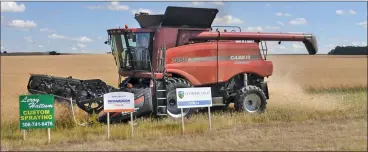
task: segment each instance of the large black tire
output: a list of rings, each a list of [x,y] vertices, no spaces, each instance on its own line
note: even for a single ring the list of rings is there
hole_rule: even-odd
[[[262,113],[265,111],[267,102],[267,98],[263,90],[256,86],[250,85],[243,88],[241,93],[237,96],[234,102],[234,107],[236,111],[243,111],[249,113]]]
[[[168,77],[166,81],[167,85],[166,87],[167,89],[167,112],[170,117],[175,119],[180,118],[181,118],[181,109],[177,108],[177,101],[176,92],[176,88],[189,88],[193,86],[187,80],[180,78],[172,77]],[[183,113],[184,117],[189,117],[192,113],[194,109],[190,108],[185,108],[184,110],[183,108]]]

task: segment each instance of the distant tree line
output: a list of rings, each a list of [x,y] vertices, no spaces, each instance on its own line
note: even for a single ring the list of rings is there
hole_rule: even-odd
[[[368,50],[367,46],[344,46],[346,47],[341,46],[337,46],[328,53],[330,55],[368,55]]]
[[[55,51],[51,51],[50,53],[49,51],[49,55],[59,55],[61,54]]]

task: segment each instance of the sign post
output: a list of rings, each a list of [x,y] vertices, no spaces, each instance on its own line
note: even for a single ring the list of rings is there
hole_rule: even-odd
[[[133,114],[135,105],[134,104],[134,94],[129,92],[112,92],[104,94],[104,112],[107,112],[107,135],[109,140],[110,138],[110,112],[130,112],[131,114],[131,121],[132,125],[131,126],[132,128],[131,132],[133,138],[133,126],[134,128],[133,121]]]
[[[50,129],[55,127],[54,110],[54,96],[52,95],[21,95],[22,96],[19,96],[20,119],[19,117],[20,123],[20,129],[23,130],[23,138],[25,141],[26,137],[26,130],[30,129],[43,128],[47,128],[48,136],[48,143],[52,142],[51,141],[51,136]]]
[[[210,131],[212,127],[211,122],[210,106],[211,108],[212,106],[212,99],[211,88],[209,87],[200,87],[196,88],[178,88],[176,89],[177,99],[177,107],[181,109],[182,121],[182,130],[184,135],[184,124],[183,109],[186,108],[191,108],[208,107],[209,123]]]

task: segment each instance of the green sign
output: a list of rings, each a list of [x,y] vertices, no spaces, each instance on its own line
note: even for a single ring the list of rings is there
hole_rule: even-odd
[[[52,95],[22,95],[19,97],[20,117],[20,128],[23,129],[46,128],[54,128],[54,96]]]

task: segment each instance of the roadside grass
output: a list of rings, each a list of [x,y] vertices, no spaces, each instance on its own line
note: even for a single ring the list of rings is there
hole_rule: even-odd
[[[307,90],[308,93],[317,94],[332,94],[338,101],[340,106],[332,110],[322,110],[299,107],[291,107],[279,105],[275,106],[270,105],[265,113],[256,115],[235,112],[231,109],[224,111],[212,112],[212,129],[217,130],[232,128],[235,125],[239,125],[274,122],[293,122],[309,120],[338,119],[367,119],[367,88],[355,88],[353,89],[336,89],[326,90],[316,89],[312,91]],[[51,134],[52,143],[57,144],[81,143],[85,142],[104,140],[107,138],[107,128],[105,124],[96,123],[87,127],[76,125],[70,112],[65,108],[62,116],[56,119],[56,128],[52,129]],[[135,120],[136,125],[134,128],[134,139],[155,139],[161,137],[176,136],[182,134],[181,125],[181,119],[175,120],[168,118],[162,119],[146,118]],[[1,127],[1,137],[2,147],[6,147],[6,149],[15,149],[20,146],[33,146],[46,144],[47,140],[47,129],[41,129],[29,130],[27,133],[27,141],[22,140],[22,133],[19,129],[19,124],[14,121],[3,121]],[[208,117],[207,113],[202,113],[191,116],[193,117],[185,120],[185,135],[204,134],[209,131]],[[110,130],[111,140],[123,140],[131,138],[131,132],[130,123],[124,124],[110,124]],[[78,115],[78,121],[89,118],[84,115]],[[336,90],[342,90],[339,94],[335,94]]]

